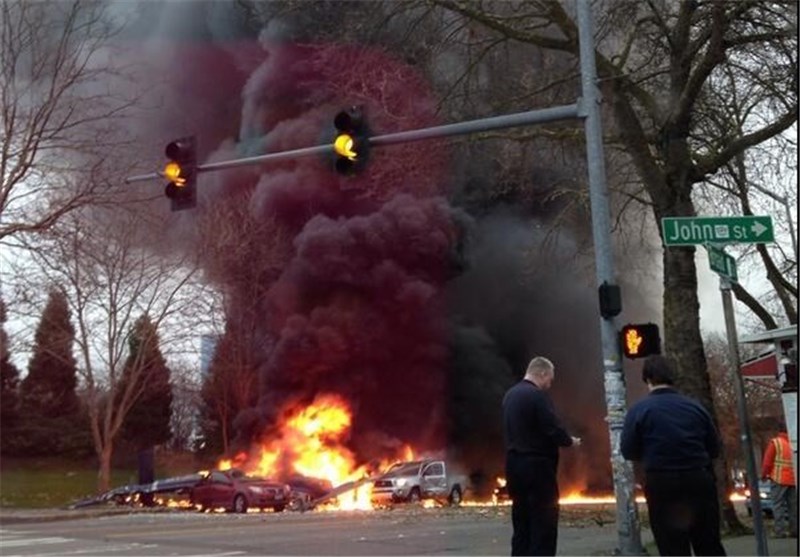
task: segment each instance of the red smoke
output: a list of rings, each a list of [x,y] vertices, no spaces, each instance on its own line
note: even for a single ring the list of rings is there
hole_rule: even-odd
[[[447,160],[443,144],[430,141],[375,149],[364,172],[352,178],[335,174],[332,159],[317,157],[284,161],[236,171],[200,176],[200,215],[239,197],[247,200],[247,211],[229,214],[206,233],[228,243],[214,253],[225,253],[226,263],[208,261],[212,274],[229,296],[227,315],[230,330],[251,327],[251,334],[239,335],[252,357],[247,359],[259,376],[259,410],[267,432],[276,419],[275,412],[289,401],[308,402],[319,392],[337,392],[353,405],[352,444],[366,461],[381,452],[374,439],[408,442],[421,449],[444,450],[447,394],[448,327],[443,288],[458,267],[462,217],[440,196],[447,184]],[[379,50],[345,45],[268,45],[262,63],[255,68],[245,85],[238,141],[225,143],[212,157],[217,160],[306,147],[332,140],[334,114],[350,105],[361,105],[374,135],[437,125],[434,100],[417,71]],[[238,219],[269,224],[268,232],[255,240],[234,234],[223,238],[220,229],[247,229]]]

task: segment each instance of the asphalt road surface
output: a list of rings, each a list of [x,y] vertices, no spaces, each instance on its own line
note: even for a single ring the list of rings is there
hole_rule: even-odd
[[[0,530],[0,553],[4,556],[88,556],[99,555],[117,557],[140,555],[208,556],[267,555],[509,555],[511,530],[509,508],[430,509],[413,508],[366,512],[259,513],[242,515],[206,514],[184,511],[150,513],[146,512],[63,521],[4,524]],[[616,536],[614,529],[602,524],[603,520],[595,511],[576,520],[562,516],[560,534],[559,553],[572,555],[611,554]]]

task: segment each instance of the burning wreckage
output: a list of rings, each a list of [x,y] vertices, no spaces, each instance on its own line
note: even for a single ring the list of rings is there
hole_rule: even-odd
[[[142,506],[169,506],[181,508],[203,510],[224,509],[229,512],[243,513],[250,509],[271,509],[275,512],[281,512],[286,509],[303,511],[310,510],[334,497],[356,487],[354,481],[335,489],[325,480],[297,476],[281,482],[247,474],[239,469],[202,471],[197,473],[167,478],[144,484],[131,484],[118,487],[96,496],[74,502],[69,508],[75,509],[111,503],[119,505]]]
[[[251,509],[270,509],[276,513],[286,510],[307,511],[335,500],[341,496],[367,487],[371,493],[371,502],[384,507],[388,503],[418,503],[422,499],[445,501],[452,506],[458,506],[467,487],[466,479],[462,476],[446,477],[444,472],[446,464],[438,459],[394,463],[386,472],[373,477],[367,477],[334,487],[325,480],[296,476],[282,483],[255,476],[250,476],[238,469],[204,471],[192,474],[168,478],[145,484],[130,484],[110,490],[98,496],[81,500],[70,506],[74,509],[103,504],[158,506],[173,506],[204,511],[218,509],[241,514]]]
[[[207,510],[222,509],[232,512],[245,512],[249,509],[308,510],[324,505],[342,510],[369,509],[386,503],[415,502],[425,499],[459,505],[467,488],[466,479],[455,475],[443,460],[418,459],[410,445],[405,445],[366,465],[357,465],[358,459],[344,443],[351,424],[351,411],[346,401],[337,395],[325,394],[317,397],[308,406],[296,407],[286,413],[279,428],[269,437],[231,459],[221,459],[213,470],[163,479],[150,483],[126,485],[75,503],[72,508],[108,503],[150,506],[159,505]],[[411,471],[401,475],[398,471]]]

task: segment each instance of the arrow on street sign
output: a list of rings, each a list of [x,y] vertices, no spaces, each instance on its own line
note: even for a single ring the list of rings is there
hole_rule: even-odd
[[[738,277],[736,269],[736,263],[734,258],[728,254],[722,249],[711,245],[705,245],[708,252],[708,257],[711,270],[716,272],[734,282],[738,282]]]
[[[774,232],[771,216],[738,216],[736,217],[666,217],[661,219],[663,241],[666,246],[695,245],[710,243],[718,244],[737,243],[769,243],[774,242]]]

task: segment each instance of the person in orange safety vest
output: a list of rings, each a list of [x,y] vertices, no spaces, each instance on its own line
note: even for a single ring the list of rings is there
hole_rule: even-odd
[[[773,506],[775,537],[798,537],[797,493],[792,461],[792,448],[784,427],[780,432],[770,441],[765,451],[762,466],[762,479],[772,479],[771,497]]]

